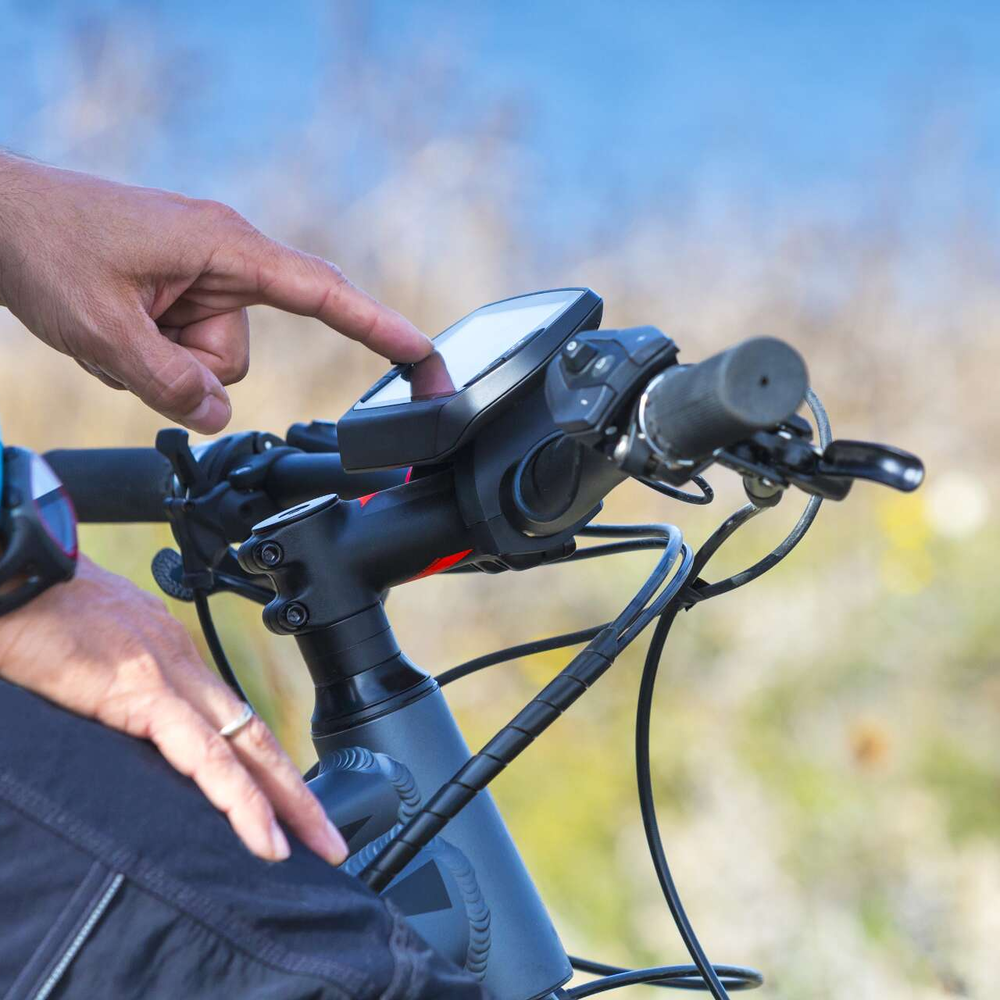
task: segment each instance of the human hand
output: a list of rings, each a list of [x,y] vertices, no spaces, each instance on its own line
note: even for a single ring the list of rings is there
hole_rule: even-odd
[[[0,300],[42,341],[77,360],[85,369],[112,387],[129,389],[154,410],[199,432],[214,433],[226,426],[232,410],[224,386],[243,379],[249,366],[248,305],[267,304],[292,313],[313,317],[396,362],[418,361],[431,351],[430,341],[404,318],[351,284],[335,265],[270,240],[228,206],[163,191],[125,185],[0,154]]]
[[[0,619],[0,676],[72,711],[130,735],[151,740],[174,768],[193,779],[216,808],[225,813],[237,835],[255,855],[273,862],[289,857],[289,844],[277,821],[281,819],[310,849],[334,865],[347,858],[345,842],[265,724],[257,715],[230,739],[219,735],[219,728],[241,716],[242,702],[201,660],[187,632],[157,599],[80,555],[75,579],[53,586],[21,608]]]

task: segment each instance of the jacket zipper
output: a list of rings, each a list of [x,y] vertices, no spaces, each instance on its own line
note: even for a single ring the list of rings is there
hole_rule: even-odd
[[[124,880],[124,875],[117,873],[105,890],[92,906],[82,926],[64,950],[53,970],[33,995],[31,1000],[46,1000],[52,992],[110,904]]]

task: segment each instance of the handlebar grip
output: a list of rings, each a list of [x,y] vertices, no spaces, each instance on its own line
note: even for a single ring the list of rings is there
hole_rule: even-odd
[[[790,417],[801,403],[808,386],[808,375],[803,358],[790,346],[774,337],[754,338],[696,364],[669,368],[650,385],[643,414],[645,432],[655,448],[676,459],[698,459],[743,439],[753,432],[776,424]]]
[[[44,457],[62,481],[73,501],[79,522],[103,523],[156,522],[166,521],[164,498],[171,493],[172,468],[164,455],[152,448],[111,448],[107,449],[61,449],[48,452]]]

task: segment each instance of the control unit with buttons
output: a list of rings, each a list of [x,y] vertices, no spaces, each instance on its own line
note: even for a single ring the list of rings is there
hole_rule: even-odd
[[[645,383],[649,375],[676,363],[678,349],[673,340],[654,326],[617,330],[594,330],[577,335],[563,345],[557,361],[549,364],[546,375],[546,399],[554,421],[563,431],[586,444],[594,444],[615,432],[616,422],[623,410],[633,405],[636,387]]]

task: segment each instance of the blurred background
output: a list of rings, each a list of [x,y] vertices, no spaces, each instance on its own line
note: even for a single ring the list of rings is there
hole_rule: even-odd
[[[693,922],[713,960],[761,967],[768,998],[992,997],[1000,971],[1000,624],[991,569],[1000,555],[996,459],[1000,431],[995,383],[1000,351],[1000,12],[989,4],[576,3],[145,3],[0,1],[0,144],[65,166],[229,202],[270,234],[339,262],[349,276],[433,334],[484,302],[545,287],[588,284],[606,298],[605,326],[655,323],[678,339],[689,362],[754,333],[785,337],[803,352],[839,436],[879,439],[919,452],[929,468],[925,488],[905,498],[860,485],[843,505],[828,504],[794,556],[756,584],[682,615],[667,647],[655,711],[654,762],[666,849]],[[686,961],[645,852],[634,789],[632,731],[642,644],[637,644],[590,696],[492,787],[570,950],[620,964]],[[649,568],[639,554],[497,578],[436,578],[395,592],[390,609],[405,651],[433,673],[498,646],[585,626],[617,611]],[[5,440],[36,447],[150,444],[161,421],[128,395],[110,392],[0,312],[0,391]],[[234,428],[282,431],[295,420],[338,417],[385,366],[314,322],[255,310],[251,374],[234,391]],[[309,765],[310,686],[292,644],[264,631],[257,608],[216,598],[221,630],[250,693],[299,763]],[[448,689],[470,743],[488,736],[566,661],[556,653],[497,667]],[[718,471],[712,508],[685,508],[629,483],[609,497],[607,520],[673,519],[697,543],[742,499],[737,478]],[[155,591],[148,565],[167,530],[86,528],[90,555]],[[753,562],[784,535],[804,501],[794,494],[736,538],[712,566],[717,577]]]

